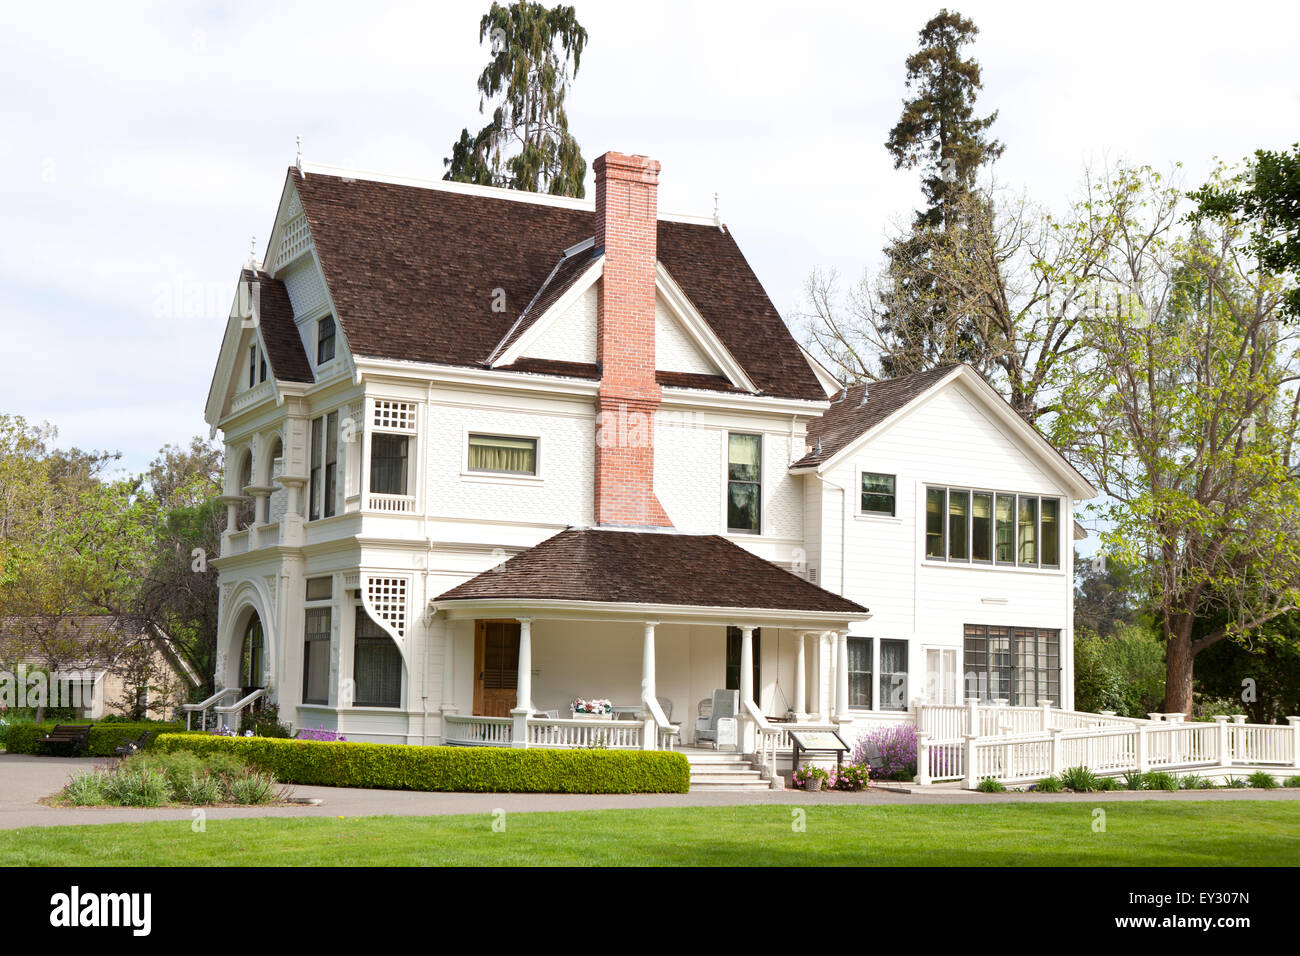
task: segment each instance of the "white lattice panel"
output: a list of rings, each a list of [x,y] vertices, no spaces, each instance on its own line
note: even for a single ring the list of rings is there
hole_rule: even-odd
[[[412,403],[383,400],[376,400],[374,404],[373,424],[375,428],[392,431],[411,432],[416,432],[416,405]]]
[[[291,302],[295,316],[306,316],[314,314],[325,307],[328,301],[324,284],[312,259],[303,259],[279,277],[283,281]],[[304,343],[310,355],[315,355],[314,327],[310,334],[310,341]]]
[[[297,259],[311,248],[311,234],[305,215],[299,215],[283,227],[274,265],[276,271]]]
[[[362,597],[367,611],[373,619],[387,630],[396,640],[401,641],[405,634],[407,610],[408,577],[367,575]]]

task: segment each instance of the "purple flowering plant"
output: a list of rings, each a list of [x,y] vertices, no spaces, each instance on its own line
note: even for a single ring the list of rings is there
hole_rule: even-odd
[[[883,766],[871,769],[871,778],[876,779],[904,779],[915,775],[917,766],[917,743],[916,728],[911,725],[901,725],[893,727],[885,727],[870,731],[860,736],[854,748],[853,764],[868,766],[868,750],[873,746],[879,750]]]
[[[318,727],[319,728],[300,728],[297,733],[296,739],[323,742],[346,742],[346,738],[337,731]]]

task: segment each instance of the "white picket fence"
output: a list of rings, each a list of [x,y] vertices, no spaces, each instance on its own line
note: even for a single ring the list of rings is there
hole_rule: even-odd
[[[1217,717],[1214,723],[1184,722],[1181,715],[1165,715],[1165,720],[1146,720],[1059,710],[1048,707],[1011,707],[970,703],[960,706],[918,704],[918,784],[956,780],[973,789],[981,779],[992,778],[1006,784],[1020,784],[1059,774],[1067,768],[1085,767],[1100,775],[1153,770],[1244,767],[1300,770],[1300,717],[1289,717],[1287,725],[1250,725],[1243,716],[1232,719]]]
[[[642,746],[643,724],[639,721],[560,719],[529,717],[526,722],[527,746],[562,749],[593,748],[639,750]],[[445,743],[453,745],[510,747],[514,745],[514,718],[459,715],[444,715],[443,739]]]

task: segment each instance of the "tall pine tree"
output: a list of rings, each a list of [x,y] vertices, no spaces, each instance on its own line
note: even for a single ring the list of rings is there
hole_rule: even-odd
[[[961,227],[959,210],[981,200],[973,194],[979,168],[1001,156],[1005,146],[987,135],[998,113],[982,117],[975,114],[976,93],[982,88],[981,67],[975,59],[963,56],[963,48],[974,40],[979,27],[959,13],[943,9],[919,31],[919,49],[906,60],[906,85],[912,98],[904,100],[902,114],[885,144],[898,168],[922,168],[922,189],[929,206],[917,211],[911,232],[887,247],[888,279],[893,306],[884,320],[890,347],[881,356],[882,373],[891,377],[949,362],[976,361],[981,337],[958,316],[950,315],[950,305],[936,282],[930,261],[935,245],[943,240],[943,232]]]
[[[492,56],[477,82],[482,113],[489,101],[496,101],[489,123],[474,136],[464,129],[445,162],[446,179],[582,198],[587,164],[574,137],[569,132],[564,104],[571,78],[576,76],[588,35],[570,5],[548,9],[537,3],[520,2],[504,6],[495,2],[480,23],[480,42],[490,40]]]

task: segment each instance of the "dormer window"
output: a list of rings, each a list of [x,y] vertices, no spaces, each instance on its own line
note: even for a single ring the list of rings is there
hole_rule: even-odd
[[[267,375],[267,366],[265,354],[260,352],[258,347],[254,342],[249,349],[248,387],[252,388],[260,382],[265,382]]]
[[[335,321],[332,316],[326,316],[318,321],[317,348],[317,367],[332,360],[335,356],[335,338],[336,334]]]

